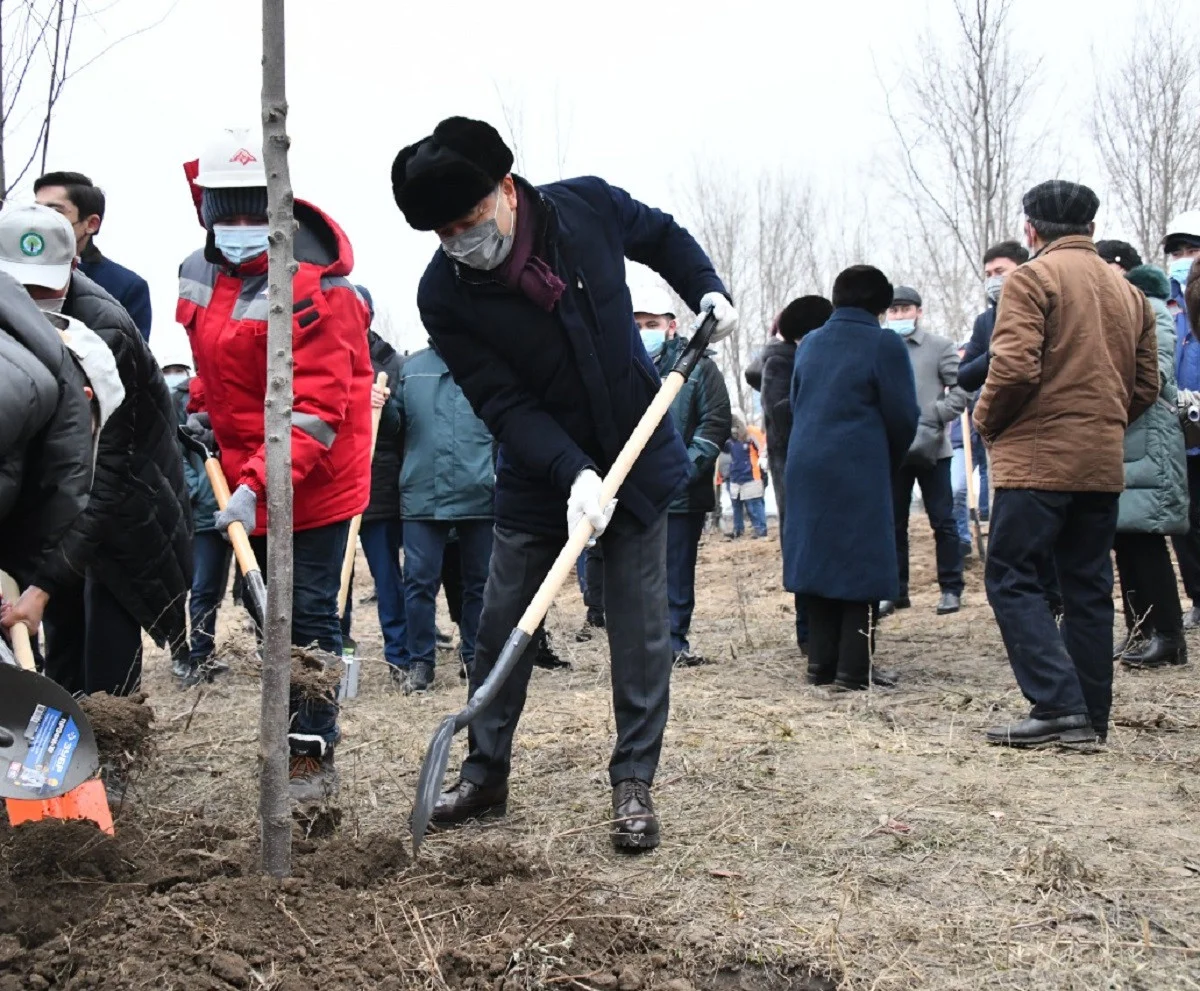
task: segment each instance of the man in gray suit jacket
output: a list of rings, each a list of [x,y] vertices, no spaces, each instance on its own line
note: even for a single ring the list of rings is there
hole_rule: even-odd
[[[908,525],[914,483],[919,484],[928,519],[935,536],[938,577],[941,594],[936,613],[943,615],[959,611],[963,589],[962,553],[954,516],[950,467],[952,451],[947,427],[965,411],[969,396],[957,386],[959,357],[952,340],[928,332],[921,326],[922,300],[917,290],[903,285],[895,289],[887,325],[905,340],[913,368],[918,402],[921,412],[917,434],[907,458],[893,480],[894,517],[900,576],[900,597],[893,603],[881,603],[881,616],[911,605],[908,587],[909,568]]]

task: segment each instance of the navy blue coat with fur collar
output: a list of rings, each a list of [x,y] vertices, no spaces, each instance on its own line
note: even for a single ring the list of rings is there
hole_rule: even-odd
[[[522,532],[565,536],[567,493],[579,472],[589,467],[606,472],[659,387],[660,379],[641,342],[626,281],[625,257],[656,270],[694,310],[705,292],[726,292],[706,255],[690,234],[666,214],[643,204],[597,177],[583,177],[536,188],[517,180],[536,201],[540,231],[536,250],[567,286],[551,313],[503,285],[492,273],[475,271],[455,263],[439,249],[427,268],[418,289],[418,307],[430,338],[475,411],[499,443],[495,512],[497,523]],[[618,495],[619,505],[647,526],[663,513],[687,480],[688,462],[684,446],[669,416],[660,423]]]

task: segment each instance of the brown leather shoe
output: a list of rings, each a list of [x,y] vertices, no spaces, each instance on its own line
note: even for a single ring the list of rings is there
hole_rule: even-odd
[[[441,795],[433,811],[430,823],[431,827],[452,827],[474,820],[501,818],[506,815],[508,791],[507,782],[483,787],[462,778]]]
[[[653,849],[660,844],[660,827],[654,808],[649,784],[640,780],[631,778],[619,782],[614,786],[612,795],[613,807],[613,819],[612,840],[617,850],[638,851]]]

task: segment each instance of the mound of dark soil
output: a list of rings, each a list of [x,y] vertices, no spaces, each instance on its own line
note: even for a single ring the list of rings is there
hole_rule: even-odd
[[[154,719],[153,710],[145,704],[146,697],[143,693],[118,698],[102,692],[82,698],[80,705],[92,725],[101,762],[126,767],[135,763],[146,754],[151,744],[151,729]]]

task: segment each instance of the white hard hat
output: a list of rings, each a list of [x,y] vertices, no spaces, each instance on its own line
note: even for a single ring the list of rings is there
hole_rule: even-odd
[[[227,128],[208,144],[200,157],[198,175],[194,181],[197,186],[204,188],[223,188],[264,187],[267,183],[265,168],[263,162],[261,138],[257,131],[247,128]]]
[[[153,349],[160,368],[165,368],[176,365],[183,366],[190,369],[194,369],[193,357],[185,335],[179,334],[177,335],[169,335],[172,339],[160,348]]]
[[[656,315],[666,315],[675,318],[675,307],[666,291],[658,286],[646,286],[632,290],[633,312]]]
[[[1163,243],[1175,236],[1184,236],[1189,238],[1200,239],[1200,210],[1188,210],[1173,217],[1167,226]]]

